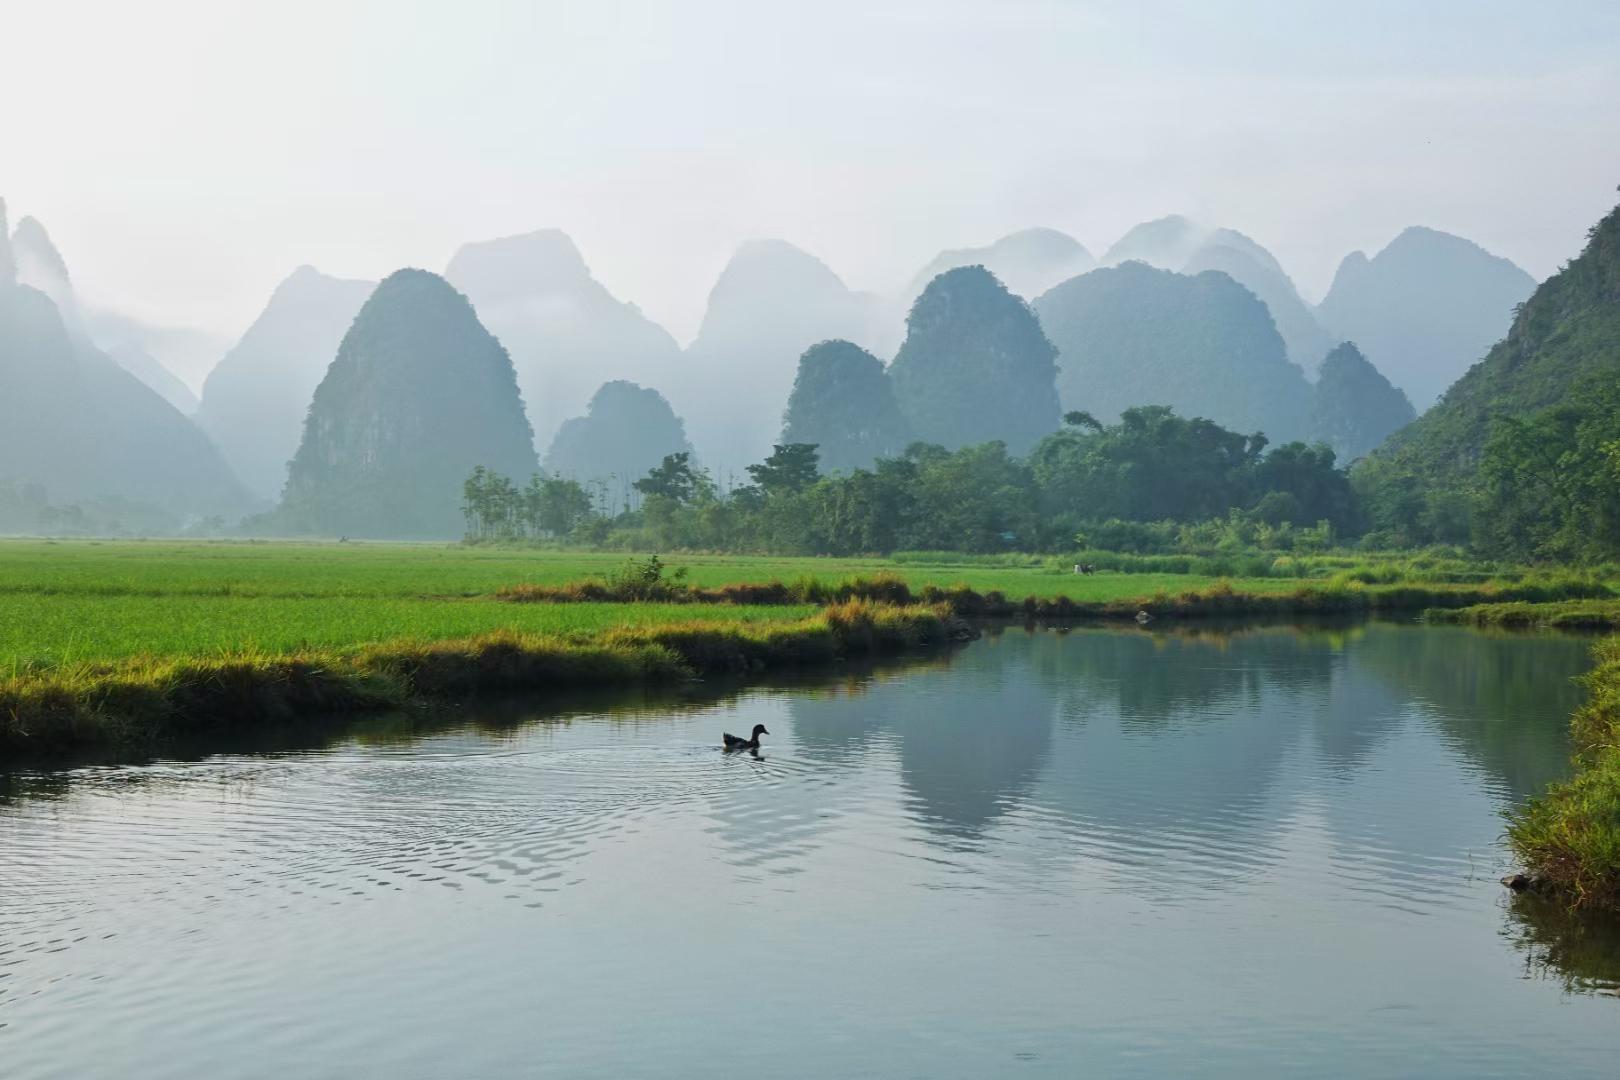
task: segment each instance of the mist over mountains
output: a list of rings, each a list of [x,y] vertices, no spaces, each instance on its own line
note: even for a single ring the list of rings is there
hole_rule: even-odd
[[[600,385],[617,379],[665,389],[672,384],[682,364],[681,350],[673,337],[633,305],[619,300],[594,278],[575,243],[561,230],[546,229],[517,236],[466,244],[458,250],[446,268],[445,278],[473,302],[481,322],[510,350],[538,446],[547,447],[563,422],[582,413]]]
[[[1528,299],[1537,282],[1517,266],[1464,239],[1428,228],[1410,227],[1370,259],[1359,250],[1345,257],[1316,314],[1340,338],[1354,340],[1410,397],[1419,410],[1428,408],[1508,331],[1517,305]]]
[[[430,387],[437,364],[453,369],[496,346],[509,358],[530,436],[529,454],[502,458],[520,471],[542,455],[557,474],[624,483],[668,453],[686,449],[726,489],[781,441],[825,443],[825,468],[858,469],[918,438],[950,447],[999,438],[1017,454],[1057,426],[1060,410],[1079,410],[1107,423],[1135,405],[1162,405],[1279,442],[1325,439],[1344,462],[1362,455],[1483,354],[1532,285],[1522,270],[1463,239],[1412,227],[1374,256],[1348,255],[1320,307],[1307,305],[1276,258],[1244,233],[1171,215],[1132,227],[1098,259],[1079,241],[1052,228],[1027,228],[980,246],[943,250],[887,296],[853,290],[824,261],[781,239],[743,243],[715,280],[698,334],[685,348],[633,303],[612,295],[565,232],[550,228],[461,246],[433,288],[395,284],[461,328],[424,354],[390,321],[415,317],[396,295],[360,327],[356,318],[378,287],[301,267],[275,288],[259,318],[228,348],[208,335],[81,308],[64,261],[39,223],[25,217],[9,235],[0,272],[10,303],[3,357],[19,418],[0,462],[0,482],[45,484],[52,499],[126,499],[187,520],[274,505],[284,494],[303,509],[275,520],[364,532],[314,474],[350,475],[342,455],[383,446],[388,425],[427,425],[435,403],[395,394],[326,396],[315,445],[308,438],[318,387],[331,377],[341,344],[361,328],[349,355],[379,388],[392,377]],[[220,349],[197,400],[163,360],[191,366],[205,349]],[[419,536],[455,523],[443,509],[420,519],[390,518]],[[345,408],[364,409],[366,438],[343,436],[336,426]],[[493,392],[484,405],[455,415],[508,414]],[[297,454],[307,460],[298,484],[288,487],[288,464]],[[393,377],[387,350],[404,349]]]
[[[303,265],[277,286],[263,311],[238,342],[224,354],[206,380],[194,420],[214,441],[239,477],[255,495],[268,501],[279,497],[286,480],[287,464],[297,449],[311,401],[357,313],[376,285],[372,282],[337,279]]]
[[[70,501],[99,508],[105,521],[152,529],[173,528],[203,513],[242,513],[250,500],[214,446],[178,409],[100,350],[90,340],[66,264],[40,223],[25,217],[14,232],[6,232],[4,203],[0,203],[0,482],[38,486],[43,500]]]

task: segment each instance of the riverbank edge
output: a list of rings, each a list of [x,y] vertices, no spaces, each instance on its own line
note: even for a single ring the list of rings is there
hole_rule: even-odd
[[[734,675],[935,648],[978,636],[978,631],[943,605],[897,605],[852,598],[797,622],[749,626],[700,620],[656,627],[625,627],[577,637],[497,631],[468,638],[426,641],[402,640],[351,649],[313,650],[281,654],[229,653],[213,656],[157,657],[19,671],[0,677],[0,754],[46,756],[113,747],[139,752],[168,740],[314,714],[344,714],[397,708],[414,702],[480,693],[652,685],[721,674]]]
[[[885,603],[942,605],[961,618],[1095,619],[1186,618],[1352,614],[1416,613],[1506,604],[1551,604],[1579,600],[1613,600],[1614,592],[1599,581],[1571,578],[1462,587],[1437,587],[1411,584],[1369,585],[1358,582],[1330,582],[1277,592],[1241,592],[1223,580],[1207,588],[1098,601],[1075,600],[1067,596],[1009,598],[1000,591],[979,592],[964,584],[946,587],[929,584],[915,591],[898,575],[881,574],[829,583],[810,578],[795,582],[743,583],[707,588],[664,582],[638,583],[590,580],[557,586],[523,585],[507,587],[494,594],[497,600],[515,603],[640,602],[758,605],[825,604],[861,599]]]
[[[1570,780],[1555,784],[1508,815],[1508,842],[1526,871],[1503,879],[1510,887],[1556,896],[1570,907],[1620,914],[1620,637],[1608,637],[1594,645],[1595,668],[1581,679],[1590,696],[1571,716],[1575,771]]]
[[[1610,596],[1547,602],[1505,601],[1485,603],[1450,609],[1434,609],[1424,614],[1428,621],[1507,629],[1549,629],[1579,631],[1606,631],[1620,630],[1620,601]]]

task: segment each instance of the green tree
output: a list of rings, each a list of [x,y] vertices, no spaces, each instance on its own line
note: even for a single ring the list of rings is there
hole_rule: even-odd
[[[1592,379],[1575,388],[1565,403],[1524,418],[1499,417],[1485,448],[1479,474],[1479,509],[1473,520],[1476,542],[1488,552],[1508,558],[1594,561],[1620,558],[1620,386],[1607,379]]]
[[[747,471],[764,494],[768,496],[797,493],[806,489],[818,479],[818,449],[815,444],[801,443],[775,444],[772,454],[762,463],[747,466]]]
[[[699,490],[699,477],[690,465],[690,452],[679,452],[664,456],[660,464],[649,471],[645,477],[634,482],[635,489],[650,498],[654,497],[666,499],[678,506],[691,501]]]

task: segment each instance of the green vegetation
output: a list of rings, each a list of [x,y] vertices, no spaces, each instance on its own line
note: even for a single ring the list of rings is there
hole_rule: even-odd
[[[380,707],[423,694],[482,688],[584,685],[597,678],[652,679],[671,671],[704,673],[854,654],[868,646],[850,641],[870,621],[880,650],[909,637],[882,629],[891,615],[928,642],[943,615],[1068,618],[1187,617],[1391,611],[1509,601],[1549,601],[1612,595],[1599,580],[1572,575],[1556,578],[1506,570],[1497,581],[1470,580],[1446,554],[1380,562],[1323,554],[1292,564],[1303,577],[1282,576],[1275,560],[1266,576],[1230,579],[1160,572],[1076,574],[1059,559],[912,552],[897,560],[691,555],[673,572],[656,556],[626,563],[622,555],[477,546],[201,542],[185,543],[12,541],[0,544],[0,714],[13,716],[9,738],[37,748],[143,738],[286,713]]]
[[[845,340],[830,340],[813,346],[800,357],[798,371],[785,413],[782,442],[817,445],[822,465],[833,473],[872,467],[878,459],[897,457],[911,440],[910,430],[895,399],[893,385],[882,362],[867,351]]]
[[[1461,623],[1479,626],[1523,629],[1546,628],[1565,630],[1620,630],[1620,601],[1607,597],[1548,603],[1515,602],[1474,605],[1458,609],[1433,611],[1425,614],[1432,621]]]
[[[1336,535],[1353,534],[1359,521],[1352,489],[1328,446],[1293,443],[1267,450],[1263,436],[1242,436],[1205,420],[1186,420],[1159,406],[1127,410],[1120,424],[1105,427],[1085,413],[1071,413],[1065,428],[1040,440],[1027,459],[1014,458],[1000,441],[951,450],[915,442],[898,458],[879,458],[873,468],[825,477],[819,474],[819,449],[810,443],[778,444],[768,459],[746,469],[754,483],[723,492],[684,453],[672,454],[634,484],[644,503],[616,515],[545,513],[546,505],[585,506],[583,494],[552,477],[520,491],[506,479],[479,469],[464,486],[469,539],[564,536],[573,543],[632,550],[771,552],[844,557],[873,552],[952,549],[969,553],[1068,552],[1074,549],[1229,556],[1239,551],[1318,552],[1331,546]]]
[[[498,631],[469,638],[432,640],[403,638],[372,646],[274,653],[240,649],[211,656],[139,657],[124,661],[19,668],[0,678],[0,750],[46,754],[100,747],[149,748],[168,738],[258,724],[300,713],[355,711],[396,707],[415,698],[479,692],[648,683],[722,673],[732,674],[938,645],[971,634],[964,625],[927,606],[898,607],[852,601],[797,620],[753,625],[710,619],[622,626],[589,636]]]
[[[980,265],[951,269],[933,279],[913,304],[907,319],[907,336],[889,369],[899,407],[915,437],[951,449],[998,440],[1020,455],[1058,426],[1060,411],[1056,384],[1056,351],[1031,308]]]
[[[1620,375],[1620,207],[1593,227],[1583,253],[1545,283],[1519,308],[1507,336],[1450,388],[1441,401],[1356,468],[1354,479],[1380,544],[1390,547],[1432,542],[1475,542],[1486,554],[1544,558],[1587,558],[1615,551],[1613,520],[1585,517],[1590,512],[1612,513],[1617,483],[1613,459],[1604,448],[1613,424],[1613,392],[1603,387]]]
[[[1554,786],[1513,814],[1507,835],[1514,850],[1526,866],[1539,891],[1554,893],[1572,906],[1611,909],[1620,908],[1620,638],[1608,638],[1596,647],[1597,667],[1584,679],[1590,699],[1576,711],[1571,723],[1576,749],[1576,773],[1572,779]]]

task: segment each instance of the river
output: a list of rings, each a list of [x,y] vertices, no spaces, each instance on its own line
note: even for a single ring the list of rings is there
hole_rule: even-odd
[[[1576,939],[1517,907],[1496,879],[1508,868],[1500,813],[1567,772],[1567,723],[1590,642],[1573,637],[1488,635],[1471,629],[1372,624],[1173,632],[1137,629],[1001,630],[944,657],[729,690],[552,705],[509,701],[366,723],[337,737],[274,750],[11,775],[0,782],[0,1074],[10,1080],[59,1077],[927,1076],[1614,1076],[1620,1053],[1620,950],[1602,933]],[[770,729],[759,756],[719,752],[721,730],[745,733],[758,721]]]

